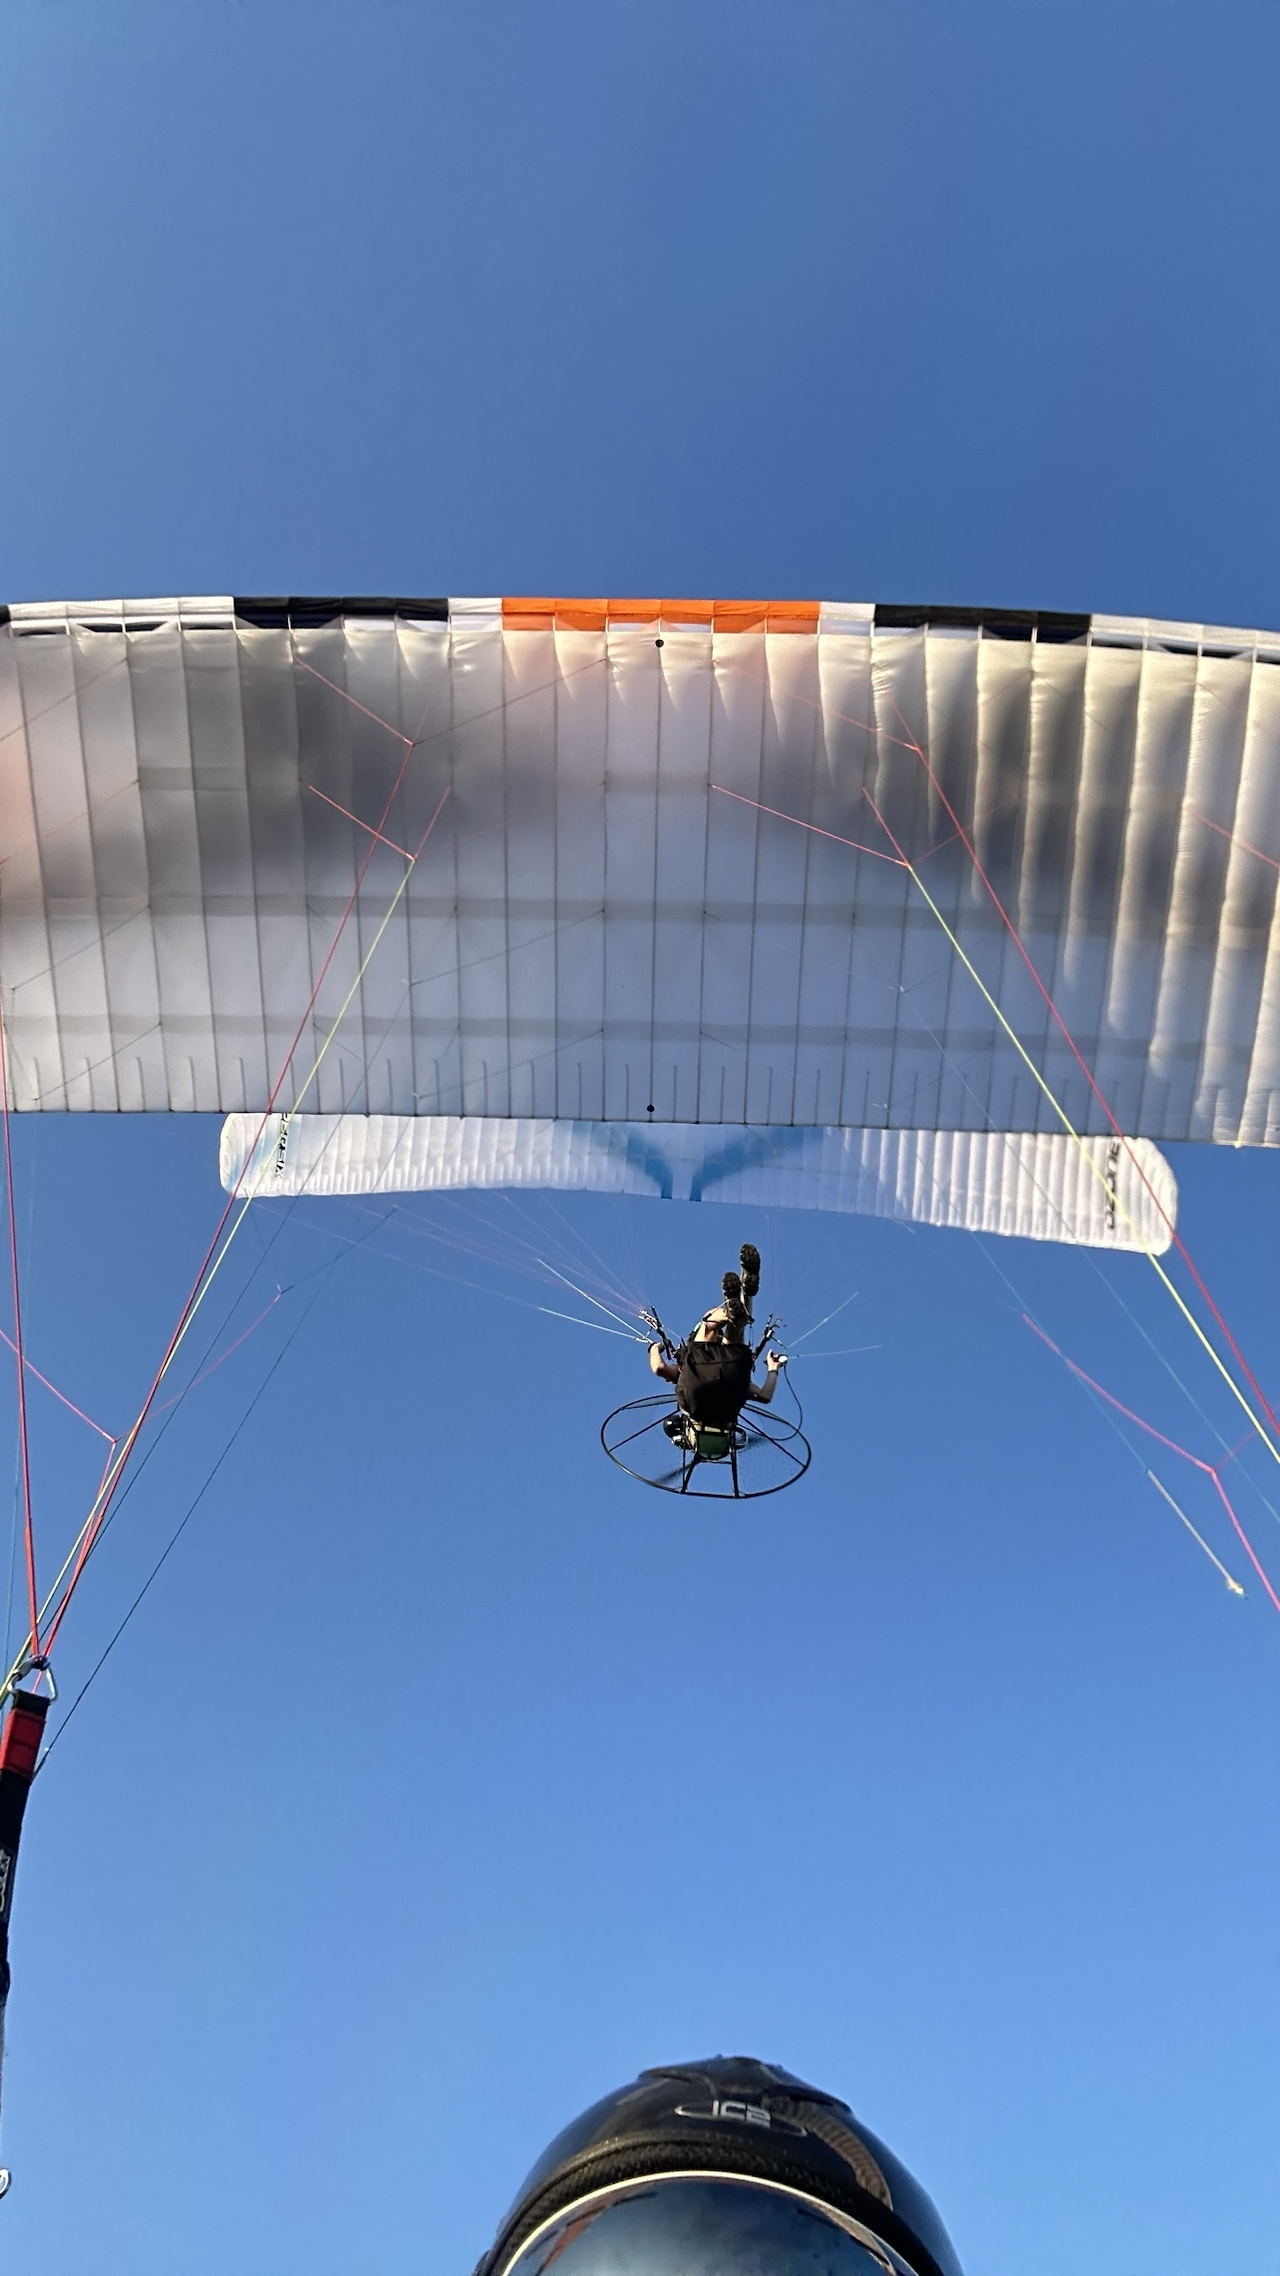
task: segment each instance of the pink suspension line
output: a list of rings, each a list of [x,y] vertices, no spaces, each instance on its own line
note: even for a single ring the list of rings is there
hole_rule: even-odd
[[[99,1425],[73,1401],[26,1356],[24,1363],[27,1371],[69,1411],[109,1444],[113,1446],[119,1443],[104,1427]],[[0,1327],[0,1340],[16,1353],[18,1348],[14,1339],[4,1329]]]
[[[1265,1571],[1222,1483],[1220,1469],[1235,1459],[1238,1449],[1224,1457],[1220,1466],[1210,1463],[1174,1441],[1117,1398],[1066,1354],[1028,1314],[1023,1312],[1024,1322],[1064,1364],[1074,1377],[1138,1429],[1197,1470],[1211,1479],[1233,1527],[1273,1607],[1280,1613],[1280,1598]]]

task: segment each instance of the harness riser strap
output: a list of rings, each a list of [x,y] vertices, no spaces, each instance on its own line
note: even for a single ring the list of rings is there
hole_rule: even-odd
[[[0,2013],[7,1988],[8,1937],[17,1857],[26,1805],[36,1768],[50,1701],[46,1696],[19,1690],[11,1695],[9,1712],[0,1737]]]

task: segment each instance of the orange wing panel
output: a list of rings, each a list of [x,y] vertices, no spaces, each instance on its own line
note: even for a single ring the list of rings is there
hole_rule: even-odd
[[[819,621],[819,603],[798,601],[705,600],[670,598],[593,598],[505,596],[502,605],[503,624],[507,630],[604,630],[611,624],[620,626],[665,623],[675,626],[703,626],[727,633],[758,632],[816,634]]]

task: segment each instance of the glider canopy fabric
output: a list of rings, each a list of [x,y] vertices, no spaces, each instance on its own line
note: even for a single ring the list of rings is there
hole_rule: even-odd
[[[839,1212],[1115,1249],[1166,1250],[1176,1218],[1177,1190],[1171,1167],[1148,1140],[1088,1139],[1082,1148],[1063,1135],[859,1131],[829,1128],[603,1123],[488,1118],[284,1115],[229,1115],[223,1126],[219,1167],[226,1190],[252,1198],[317,1197],[496,1189],[546,1189]]]
[[[1111,1127],[1082,1063],[1128,1135],[1257,1144],[1280,1140],[1280,635],[1142,620],[837,604],[658,601],[240,601],[212,599],[15,606],[0,629],[0,959],[13,1099],[20,1109],[282,1111],[536,1123],[749,1126],[811,1133],[786,1171],[848,1193],[946,1187],[957,1133],[1061,1134],[1036,1070],[1078,1130],[1103,1139]],[[956,1175],[969,1193],[995,1193],[1016,1156],[970,1149]],[[852,1133],[937,1132],[941,1148],[880,1158]],[[1016,1032],[1024,1061],[945,935],[939,914]],[[1012,926],[1080,1053],[1057,1027]]]

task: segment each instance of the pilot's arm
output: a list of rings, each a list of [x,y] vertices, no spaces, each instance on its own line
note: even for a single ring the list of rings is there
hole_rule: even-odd
[[[754,1403],[767,1404],[773,1400],[780,1369],[787,1364],[786,1356],[771,1350],[766,1355],[766,1377],[763,1384],[752,1383],[749,1396]]]
[[[679,1369],[674,1363],[664,1358],[661,1345],[655,1342],[649,1345],[649,1363],[651,1370],[655,1375],[670,1383],[676,1383],[679,1375]]]

